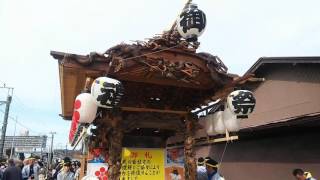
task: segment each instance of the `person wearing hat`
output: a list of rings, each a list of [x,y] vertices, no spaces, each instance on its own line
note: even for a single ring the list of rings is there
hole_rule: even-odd
[[[199,157],[201,158],[198,158],[197,165],[197,180],[208,180],[207,173],[205,165],[205,159],[203,157]]]
[[[218,169],[218,163],[214,160],[210,158],[211,159],[208,159],[205,163],[207,172],[207,176],[208,180],[224,180],[224,178],[219,174]]]
[[[71,161],[67,161],[63,163],[63,167],[61,172],[58,174],[57,179],[58,180],[74,180],[74,174],[71,170]]]
[[[212,158],[208,156],[204,158],[206,162],[207,161]]]
[[[63,164],[66,162],[71,162],[71,158],[69,157],[65,157],[61,160],[62,159],[58,159],[58,161],[56,163],[53,171],[55,171],[51,174],[53,174],[52,178],[55,179],[57,179],[58,174],[62,171],[63,167]]]
[[[40,169],[39,165],[35,163],[35,159],[36,160],[34,156],[32,154],[28,159],[28,165],[24,166],[22,170],[22,174],[23,180],[38,180],[38,174]]]

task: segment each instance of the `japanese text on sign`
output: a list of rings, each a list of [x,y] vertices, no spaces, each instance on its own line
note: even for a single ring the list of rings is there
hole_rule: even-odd
[[[163,180],[164,178],[164,151],[161,149],[132,149],[124,148],[122,154],[121,180],[151,180],[149,179],[156,180]]]

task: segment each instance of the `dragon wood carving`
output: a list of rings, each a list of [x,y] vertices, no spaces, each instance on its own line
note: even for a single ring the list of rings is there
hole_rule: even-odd
[[[199,75],[202,69],[195,64],[187,60],[173,61],[167,57],[165,57],[159,52],[169,51],[170,49],[181,54],[192,55],[206,62],[207,68],[210,72],[214,81],[217,74],[227,74],[227,68],[219,58],[208,53],[200,52],[202,53],[195,53],[200,44],[199,42],[188,42],[182,38],[176,30],[171,31],[167,31],[160,35],[158,35],[145,41],[136,41],[132,44],[122,43],[110,48],[100,55],[100,53],[92,52],[84,59],[78,59],[72,56],[72,54],[66,56],[65,58],[69,58],[73,59],[80,64],[84,66],[89,66],[95,61],[102,60],[109,64],[114,74],[122,72],[120,71],[130,72],[128,69],[133,66],[140,64],[144,74],[145,78],[149,78],[157,74],[163,77],[180,81],[199,85],[200,84],[196,79]],[[157,53],[157,56],[153,55]]]

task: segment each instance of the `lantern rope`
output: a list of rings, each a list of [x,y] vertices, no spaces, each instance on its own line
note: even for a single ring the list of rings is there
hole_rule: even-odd
[[[221,163],[222,164],[225,153],[226,152],[229,141],[229,137],[230,138],[228,130],[226,128],[226,133],[225,131],[226,135],[226,139],[227,138],[225,146],[223,151],[221,155],[219,164],[221,167]],[[223,120],[224,126],[225,124]]]
[[[226,152],[229,141],[230,140],[227,140],[225,145],[224,149],[220,158],[219,167],[221,167],[221,163],[222,164],[225,153]]]

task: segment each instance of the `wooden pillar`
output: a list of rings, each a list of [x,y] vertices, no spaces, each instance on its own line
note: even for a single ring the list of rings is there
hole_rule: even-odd
[[[194,147],[195,141],[194,139],[195,131],[196,117],[190,114],[191,115],[187,115],[185,121],[186,128],[185,135],[184,149],[185,165],[185,179],[188,180],[196,180],[196,161]]]
[[[123,132],[122,119],[121,113],[119,110],[115,110],[109,115],[110,124],[112,128],[109,134],[108,133],[109,141],[109,158],[108,165],[109,163],[109,168],[108,173],[109,171],[109,176],[108,178],[112,180],[119,180],[120,178],[121,163],[122,149]]]
[[[81,167],[80,171],[80,175],[78,179],[75,180],[80,180],[81,179],[85,176],[85,172],[87,168],[86,167],[87,158],[87,154],[83,155],[81,155],[80,158]]]

